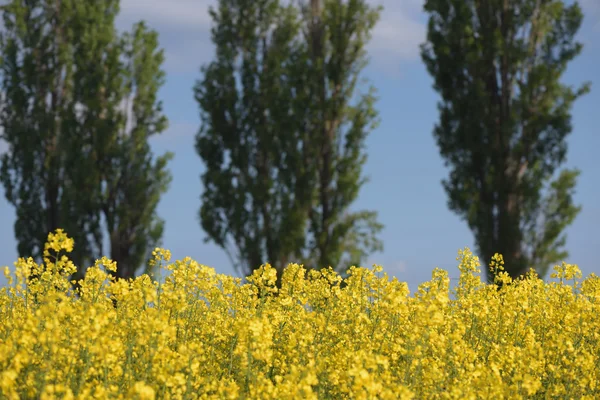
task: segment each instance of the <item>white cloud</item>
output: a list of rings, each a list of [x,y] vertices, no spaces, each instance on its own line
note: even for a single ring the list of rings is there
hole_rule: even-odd
[[[120,17],[131,23],[143,19],[158,27],[179,28],[186,28],[191,29],[199,27],[208,27],[211,21],[208,12],[209,5],[217,4],[214,0],[173,0],[169,1],[161,0],[123,0],[121,3]]]
[[[196,73],[200,65],[213,58],[213,48],[210,42],[210,29],[212,21],[208,13],[209,6],[218,4],[216,0],[121,0],[121,12],[116,25],[121,29],[129,29],[133,23],[141,19],[145,19],[150,27],[159,31],[161,43],[165,49],[166,57],[165,68],[171,73]],[[368,46],[373,65],[387,70],[391,67],[396,71],[402,62],[413,62],[419,60],[419,45],[425,40],[426,28],[426,17],[422,9],[425,0],[369,0],[372,5],[383,5],[384,9],[378,22],[374,29],[372,39]],[[600,0],[580,0],[587,22],[594,32],[600,31]]]
[[[381,63],[388,65],[392,63],[400,64],[402,62],[419,60],[419,45],[425,40],[426,28],[423,18],[422,8],[423,4],[423,0],[406,0],[402,1],[394,0],[384,0],[377,2],[373,2],[373,4],[381,4],[384,8],[381,14],[380,19],[374,29],[372,39],[369,45],[369,50],[373,57],[374,62]]]
[[[161,0],[122,0],[120,13],[116,23],[118,29],[130,31],[133,24],[141,20],[145,20],[149,28],[156,30],[159,34],[159,42],[165,53],[164,69],[169,73],[196,73],[202,63],[209,61],[213,55],[213,49],[210,39],[211,18],[208,13],[209,5],[217,4],[215,0],[173,0],[169,1]]]
[[[158,31],[161,45],[165,50],[165,68],[168,73],[197,73],[200,65],[212,59],[214,50],[210,41],[210,30],[212,22],[208,12],[209,5],[217,5],[217,0],[125,0],[121,1],[121,13],[117,21],[118,28],[129,30],[134,22],[143,19],[147,21],[148,26]],[[383,5],[384,9],[373,33],[368,49],[372,64],[376,67],[397,70],[401,62],[418,60],[419,44],[425,39],[425,25],[420,20],[423,0],[370,0],[373,5]]]

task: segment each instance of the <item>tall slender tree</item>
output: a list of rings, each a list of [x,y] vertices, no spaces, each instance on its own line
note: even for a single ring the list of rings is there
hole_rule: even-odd
[[[359,265],[369,253],[384,249],[376,234],[384,227],[376,221],[377,213],[373,211],[350,212],[349,208],[356,199],[361,187],[368,181],[362,174],[362,169],[366,161],[365,140],[377,123],[377,113],[374,108],[374,88],[370,87],[367,93],[359,94],[356,89],[360,74],[367,63],[365,47],[379,16],[380,8],[373,8],[365,0],[311,0],[302,4],[305,63],[296,64],[296,73],[305,78],[298,90],[308,90],[307,100],[302,100],[308,114],[304,116],[306,134],[304,144],[309,148],[316,175],[317,198],[310,210],[311,253],[314,267],[331,267],[342,271],[352,265]],[[353,104],[355,96],[358,100]]]
[[[101,214],[114,223],[109,228],[113,257],[124,266],[118,270],[118,275],[133,276],[130,271],[139,258],[140,245],[152,246],[156,240],[143,241],[144,233],[149,229],[153,238],[160,235],[160,227],[146,225],[157,201],[157,187],[165,186],[164,159],[159,160],[156,167],[150,166],[148,158],[147,135],[164,129],[166,122],[155,103],[156,91],[162,77],[159,69],[163,54],[155,54],[157,44],[156,35],[139,24],[134,31],[134,37],[119,38],[114,27],[114,19],[119,10],[119,1],[92,2],[36,0],[30,1],[14,0],[3,9],[4,29],[0,38],[2,61],[2,90],[4,98],[0,111],[4,139],[9,143],[9,152],[2,157],[1,176],[7,199],[18,209],[15,228],[20,256],[33,256],[40,261],[47,233],[62,227],[77,242],[71,258],[79,268],[74,278],[82,278],[86,266],[101,256],[102,248]],[[129,178],[113,185],[122,170],[126,170]],[[133,99],[133,108],[124,110],[127,97]],[[121,138],[128,126],[132,133],[128,139]]]
[[[476,0],[426,0],[424,8],[430,15],[426,42],[422,47],[422,58],[435,83],[434,88],[440,95],[440,122],[435,126],[434,134],[442,156],[451,168],[450,177],[443,183],[449,198],[449,207],[464,218],[473,232],[481,256],[489,262],[494,253],[501,253],[506,261],[505,269],[514,279],[534,268],[542,277],[550,265],[566,257],[564,228],[570,225],[580,210],[572,201],[578,171],[565,169],[558,173],[559,166],[564,162],[567,150],[566,137],[572,130],[570,110],[574,101],[590,89],[587,83],[576,89],[559,82],[568,64],[581,52],[582,45],[574,39],[582,20],[582,13],[577,1],[570,5],[561,0],[480,1]],[[493,281],[494,273],[488,270],[488,279]]]
[[[226,250],[235,266],[247,275],[267,261],[280,271],[290,262],[303,262],[309,269],[330,266],[338,269],[343,265],[342,254],[349,254],[348,261],[358,264],[367,252],[381,248],[381,243],[373,236],[381,227],[371,212],[349,213],[347,208],[355,199],[362,183],[360,172],[365,158],[362,152],[365,138],[375,119],[372,94],[364,95],[356,106],[349,105],[364,56],[364,42],[378,15],[361,1],[328,1],[320,27],[324,32],[321,54],[313,54],[314,28],[309,21],[313,18],[305,7],[283,6],[276,0],[247,1],[241,0],[220,0],[218,8],[210,11],[215,25],[211,34],[216,47],[216,59],[203,69],[203,79],[195,86],[195,96],[200,106],[202,125],[197,137],[196,149],[208,168],[202,176],[204,190],[199,217],[207,238]],[[315,10],[315,18],[321,18],[321,10]]]
[[[153,161],[148,139],[151,135],[159,134],[167,128],[167,120],[162,111],[162,103],[157,100],[157,92],[164,82],[164,73],[161,68],[164,59],[163,51],[158,49],[158,34],[154,31],[148,30],[144,23],[137,23],[132,34],[125,34],[122,41],[124,65],[124,95],[121,101],[123,106],[121,112],[123,124],[120,131],[116,131],[116,153],[110,153],[106,160],[100,160],[99,169],[103,164],[109,167],[102,172],[106,185],[102,195],[102,209],[105,216],[110,237],[111,259],[117,262],[116,276],[122,278],[133,278],[140,267],[148,264],[153,249],[160,245],[165,222],[157,216],[156,209],[161,195],[165,193],[172,178],[165,165],[174,155],[169,152]],[[152,272],[147,266],[143,272]]]
[[[296,135],[298,120],[292,99],[296,96],[289,70],[294,57],[295,39],[300,31],[294,7],[282,7],[278,0],[220,0],[217,9],[209,9],[215,25],[212,30],[212,39],[216,46],[216,60],[203,68],[204,78],[195,86],[195,97],[201,109],[202,125],[196,139],[196,150],[208,168],[202,177],[204,188],[199,216],[207,237],[225,250],[236,269],[247,275],[267,261],[280,269],[305,247],[306,210],[311,200],[311,185],[305,161],[298,156],[298,144],[291,140]]]
[[[18,209],[15,230],[19,256],[32,256],[40,261],[48,232],[61,227],[78,240],[73,261],[82,263],[100,250],[88,236],[90,230],[99,237],[99,221],[94,215],[75,212],[64,192],[68,180],[65,165],[68,132],[76,130],[72,116],[78,100],[75,93],[75,85],[97,89],[102,83],[89,74],[81,74],[75,79],[75,72],[94,65],[82,65],[85,61],[74,56],[92,36],[97,46],[101,49],[113,40],[112,25],[118,2],[95,2],[100,7],[84,7],[82,3],[65,0],[61,2],[42,0],[23,1],[13,0],[2,9],[4,28],[0,35],[2,92],[4,96],[0,111],[0,122],[3,128],[3,138],[9,145],[9,151],[2,156],[0,179],[4,183],[6,199]],[[89,232],[83,232],[75,227],[90,226]],[[70,154],[72,162],[83,153]],[[80,21],[87,21],[82,27]]]
[[[114,145],[116,133],[124,123],[120,109],[124,76],[121,58],[122,50],[120,40],[114,27],[114,19],[118,13],[119,1],[102,2],[73,3],[79,11],[69,22],[72,37],[78,39],[67,42],[72,46],[68,55],[74,64],[71,81],[72,89],[62,111],[65,123],[60,133],[63,138],[64,173],[62,189],[63,199],[71,215],[87,217],[76,219],[80,222],[65,227],[66,232],[75,239],[75,246],[71,257],[82,264],[75,264],[80,268],[75,275],[75,279],[82,279],[86,269],[103,250],[103,232],[101,228],[101,197],[97,194],[105,179],[107,166],[111,163],[106,161],[107,147]],[[79,246],[82,237],[86,237],[93,231],[92,240],[97,250],[93,255]],[[87,15],[97,15],[102,24],[92,24]],[[92,221],[93,227],[89,225],[88,220]]]

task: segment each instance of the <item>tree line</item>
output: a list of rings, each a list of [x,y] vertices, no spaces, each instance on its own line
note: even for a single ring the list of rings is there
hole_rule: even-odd
[[[225,250],[236,270],[246,275],[268,262],[280,273],[288,263],[297,262],[314,269],[331,267],[342,273],[351,265],[360,265],[370,253],[384,249],[378,235],[383,227],[374,210],[349,211],[367,179],[361,171],[367,159],[365,140],[377,127],[376,95],[373,86],[359,87],[359,77],[367,62],[366,46],[383,9],[363,0],[221,0],[208,10],[213,22],[211,37],[216,50],[212,61],[203,66],[193,92],[202,118],[194,145],[206,168],[201,177],[203,189],[197,218],[209,241]],[[121,35],[115,30],[119,0],[11,0],[1,8],[3,25],[0,35],[0,137],[10,146],[0,160],[0,177],[7,201],[15,207],[17,214],[14,230],[20,256],[41,260],[47,233],[62,227],[76,242],[71,258],[79,268],[73,279],[82,279],[86,267],[102,256],[103,232],[109,235],[110,257],[117,262],[117,278],[132,278],[145,267],[153,249],[160,245],[165,223],[155,211],[172,178],[167,168],[171,153],[154,158],[147,139],[166,130],[168,122],[156,93],[164,83],[164,55],[155,32],[142,21]],[[582,209],[572,201],[578,170],[559,169],[567,153],[566,137],[572,131],[571,110],[574,101],[590,89],[588,83],[574,88],[559,82],[567,66],[583,49],[575,37],[584,16],[579,5],[558,0],[481,1],[473,0],[426,0],[423,8],[429,16],[426,39],[420,54],[439,96],[439,119],[433,132],[441,155],[451,172],[443,184],[448,196],[448,206],[468,223],[483,261],[489,262],[496,252],[504,255],[506,270],[514,279],[533,269],[543,277],[550,266],[566,257],[564,230]],[[486,270],[490,282],[496,272]]]

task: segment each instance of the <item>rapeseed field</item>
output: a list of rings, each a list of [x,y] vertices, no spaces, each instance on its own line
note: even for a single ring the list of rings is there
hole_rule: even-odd
[[[76,294],[68,278],[76,269],[65,254],[73,250],[73,240],[60,230],[49,235],[42,266],[30,259],[18,259],[14,276],[5,270],[10,285],[0,291],[0,399],[481,399],[595,399],[600,397],[600,279],[593,274],[584,280],[576,265],[555,266],[551,284],[530,273],[525,279],[512,282],[505,272],[498,273],[496,285],[482,283],[478,259],[467,248],[458,252],[460,279],[452,290],[447,271],[436,269],[412,296],[406,283],[388,277],[380,267],[350,269],[345,280],[330,269],[306,271],[301,265],[289,265],[283,275],[281,289],[276,288],[276,270],[265,264],[243,283],[239,278],[223,275],[188,258],[170,263],[170,251],[156,248],[152,263],[171,272],[162,283],[145,275],[132,280],[115,280],[108,272],[117,266],[105,257],[89,268]],[[490,268],[503,269],[502,257],[496,254]]]

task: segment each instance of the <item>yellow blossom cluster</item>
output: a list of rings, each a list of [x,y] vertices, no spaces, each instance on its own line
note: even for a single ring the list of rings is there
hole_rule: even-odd
[[[460,280],[453,289],[446,271],[435,269],[429,282],[423,283],[411,297],[407,284],[388,277],[378,265],[370,269],[351,267],[345,280],[330,269],[307,271],[296,263],[285,268],[280,289],[276,287],[276,271],[267,264],[259,269],[243,285],[241,279],[223,275],[188,258],[169,265],[170,252],[156,248],[153,263],[172,272],[161,284],[144,275],[134,280],[115,280],[108,272],[117,268],[108,258],[96,261],[74,293],[68,278],[76,269],[61,251],[71,252],[74,242],[61,231],[49,235],[42,266],[21,258],[16,264],[16,281],[5,267],[9,286],[0,292],[0,399],[36,398],[43,399],[396,399],[567,398],[590,399],[600,398],[600,280],[593,274],[583,281],[576,265],[555,266],[555,282],[545,283],[533,273],[515,283],[502,270],[503,259],[497,254],[492,262],[499,285],[481,283],[478,259],[467,249],[459,252]]]

